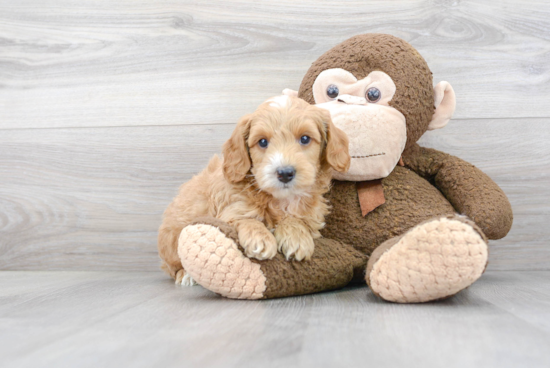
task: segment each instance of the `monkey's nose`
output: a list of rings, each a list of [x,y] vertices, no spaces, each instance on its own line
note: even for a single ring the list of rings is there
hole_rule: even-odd
[[[338,102],[343,102],[347,104],[362,105],[366,104],[366,99],[362,97],[355,96],[347,94],[342,94],[337,97]]]
[[[277,177],[279,181],[283,183],[287,183],[293,180],[295,176],[296,172],[295,168],[291,166],[284,166],[286,167],[281,167],[277,169]]]

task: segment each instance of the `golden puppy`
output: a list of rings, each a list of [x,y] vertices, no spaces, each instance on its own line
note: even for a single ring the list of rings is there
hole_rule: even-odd
[[[247,256],[262,260],[272,258],[278,250],[288,259],[309,260],[314,250],[314,238],[320,237],[319,231],[324,225],[324,217],[328,212],[328,206],[323,195],[329,188],[332,169],[343,172],[348,170],[350,163],[347,136],[332,124],[329,113],[298,98],[285,96],[278,96],[265,102],[252,114],[244,116],[239,122],[231,137],[223,146],[223,159],[216,155],[210,161],[207,168],[180,187],[179,193],[165,211],[163,222],[159,229],[158,250],[163,262],[162,268],[180,283],[185,276],[177,251],[178,238],[182,229],[198,217],[211,216],[233,225],[237,231],[239,241]]]

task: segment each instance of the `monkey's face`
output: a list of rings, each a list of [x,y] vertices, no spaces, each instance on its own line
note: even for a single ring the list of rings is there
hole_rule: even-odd
[[[313,95],[316,105],[330,112],[333,123],[347,134],[349,141],[349,153],[351,157],[350,169],[346,173],[334,172],[333,177],[339,180],[359,181],[372,180],[386,177],[392,172],[399,160],[407,142],[407,132],[406,119],[402,113],[389,105],[396,91],[395,84],[389,75],[380,71],[374,71],[359,81],[353,74],[343,69],[335,68],[323,71],[316,79],[313,85]]]

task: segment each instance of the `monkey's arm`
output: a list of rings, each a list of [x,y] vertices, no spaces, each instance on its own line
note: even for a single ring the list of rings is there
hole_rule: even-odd
[[[403,160],[405,165],[434,184],[460,214],[466,215],[476,223],[484,232],[489,239],[499,239],[504,237],[510,230],[513,220],[512,208],[506,196],[500,187],[482,171],[471,164],[454,156],[432,149],[421,147],[415,144],[403,153]]]

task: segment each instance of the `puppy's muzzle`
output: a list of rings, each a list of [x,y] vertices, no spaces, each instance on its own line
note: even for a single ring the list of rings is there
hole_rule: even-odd
[[[294,167],[290,166],[284,166],[286,167],[281,167],[277,168],[277,179],[281,182],[286,184],[293,180],[296,174],[296,171]]]

